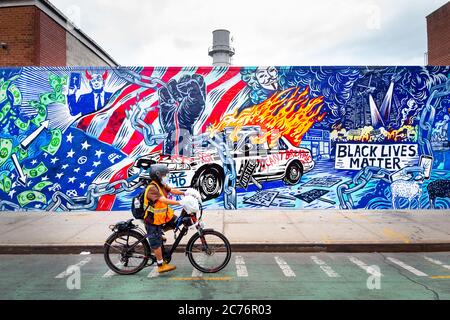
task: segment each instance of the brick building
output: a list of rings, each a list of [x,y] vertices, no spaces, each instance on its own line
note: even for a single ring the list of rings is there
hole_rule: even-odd
[[[96,43],[82,31],[71,24],[66,16],[47,0],[0,0],[0,66],[117,66],[117,62]]]
[[[447,2],[446,4],[429,15],[427,17],[428,46],[428,65],[450,65],[450,2]]]

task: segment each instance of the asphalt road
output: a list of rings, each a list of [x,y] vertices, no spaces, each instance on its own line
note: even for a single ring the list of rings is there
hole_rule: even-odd
[[[175,255],[173,261],[178,267],[175,272],[158,276],[153,267],[149,267],[132,276],[119,276],[109,271],[101,255],[84,254],[80,255],[0,255],[0,299],[6,300],[17,299],[159,299],[183,299],[188,300],[211,299],[229,299],[233,300],[250,299],[382,299],[450,299],[450,252],[442,253],[273,253],[234,253],[229,265],[218,274],[202,274],[194,270],[185,256],[181,253]]]

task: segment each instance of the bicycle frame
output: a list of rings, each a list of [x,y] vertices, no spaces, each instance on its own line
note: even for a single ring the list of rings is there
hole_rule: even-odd
[[[161,247],[162,251],[164,260],[171,260],[173,254],[177,248],[183,237],[187,235],[188,232],[191,227],[195,227],[199,233],[202,233],[204,227],[201,225],[202,209],[201,214],[199,219],[197,219],[196,215],[190,215],[186,213],[182,213],[180,217],[177,220],[177,224],[174,230],[174,234],[178,231],[180,232],[175,241],[168,252],[166,252],[164,244],[163,243]],[[132,251],[135,247],[143,242],[148,240],[149,235],[145,232],[139,227],[136,228],[142,235],[144,237],[139,241],[134,244],[130,247],[129,247],[127,251]],[[192,223],[188,227],[183,223],[184,219],[188,218],[189,217]],[[156,262],[156,259],[152,253],[150,256],[144,256],[153,262],[152,264]],[[183,227],[180,231],[179,227],[183,224]],[[188,246],[187,245],[185,254],[187,255],[187,250]],[[203,239],[201,239],[202,243],[205,244]]]

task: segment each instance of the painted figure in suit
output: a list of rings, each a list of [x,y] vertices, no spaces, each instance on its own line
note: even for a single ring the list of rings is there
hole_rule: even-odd
[[[80,96],[76,99],[76,92],[80,89],[79,84],[73,86],[69,88],[68,99],[68,103],[71,115],[74,116],[83,116],[97,111],[103,108],[108,102],[112,95],[112,93],[104,91],[105,82],[108,76],[108,72],[106,70],[103,75],[99,74],[90,74],[86,70],[86,76],[92,89],[92,92]]]

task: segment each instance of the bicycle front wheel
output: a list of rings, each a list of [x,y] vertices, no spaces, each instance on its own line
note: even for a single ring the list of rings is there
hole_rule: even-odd
[[[219,232],[212,230],[204,230],[201,236],[197,233],[192,237],[186,250],[190,263],[198,270],[204,273],[216,273],[226,267],[230,260],[231,256],[231,245],[225,236]]]

